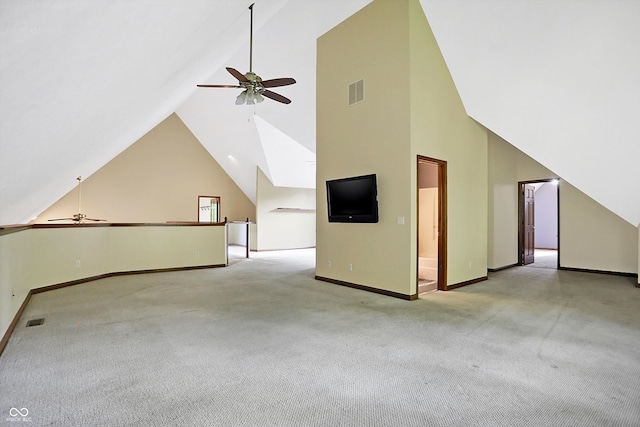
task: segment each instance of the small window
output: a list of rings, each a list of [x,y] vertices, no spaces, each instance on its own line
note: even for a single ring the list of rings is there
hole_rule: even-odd
[[[198,196],[198,222],[211,223],[215,223],[220,222],[220,197],[214,196]]]

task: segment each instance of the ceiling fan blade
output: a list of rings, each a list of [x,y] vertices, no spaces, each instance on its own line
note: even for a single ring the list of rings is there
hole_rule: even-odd
[[[106,220],[104,219],[87,218],[86,218],[83,218],[86,220],[98,222],[106,222]]]
[[[295,84],[296,83],[295,79],[291,78],[276,78],[278,79],[273,79],[265,80],[260,83],[263,87],[268,88],[277,87]]]
[[[229,67],[226,67],[226,70],[231,74],[240,82],[248,82],[248,80],[244,75],[237,70],[233,68]]]
[[[262,95],[271,99],[282,103],[287,104],[291,103],[291,100],[281,95],[274,92],[267,90],[263,90],[265,91],[261,92]]]
[[[242,88],[242,86],[234,85],[206,85],[200,84],[196,86],[198,87],[209,88]]]
[[[71,220],[75,220],[75,218],[57,218],[55,219],[50,219],[47,221],[62,221]]]

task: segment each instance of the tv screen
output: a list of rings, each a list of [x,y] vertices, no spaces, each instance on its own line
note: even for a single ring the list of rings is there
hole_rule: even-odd
[[[375,174],[367,175],[326,181],[328,212],[328,218],[330,222],[371,223],[378,223],[378,217],[377,188],[376,176]]]

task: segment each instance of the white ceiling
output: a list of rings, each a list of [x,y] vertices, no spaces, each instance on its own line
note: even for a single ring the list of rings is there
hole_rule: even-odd
[[[0,5],[0,224],[25,223],[75,187],[77,175],[89,176],[172,113],[176,113],[251,199],[255,199],[256,165],[280,185],[307,186],[304,174],[312,162],[308,154],[315,151],[315,39],[367,4],[370,0],[255,0],[253,69],[264,78],[294,77],[298,84],[273,90],[294,100],[289,106],[268,100],[254,107],[233,105],[237,91],[229,89],[197,89],[197,83],[236,84],[223,67],[231,66],[243,72],[248,71],[249,0],[1,0]],[[635,131],[635,117],[640,111],[640,25],[640,1],[630,0],[420,0],[469,114],[633,225],[640,223],[640,195],[627,192],[640,182],[640,142]],[[301,173],[283,172],[281,164],[297,164]]]

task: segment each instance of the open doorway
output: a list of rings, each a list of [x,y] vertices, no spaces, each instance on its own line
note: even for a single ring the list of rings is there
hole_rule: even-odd
[[[418,188],[417,203],[418,232],[417,257],[417,278],[416,291],[418,295],[440,290],[446,290],[446,204],[446,162],[440,160],[418,156],[417,171]]]
[[[525,265],[533,267],[558,269],[560,264],[559,225],[559,179],[547,179],[543,180],[525,181],[519,182],[518,265]]]
[[[232,264],[243,259],[249,258],[250,250],[250,229],[251,223],[248,217],[245,221],[228,221],[225,216],[225,220],[227,231],[227,264]]]

